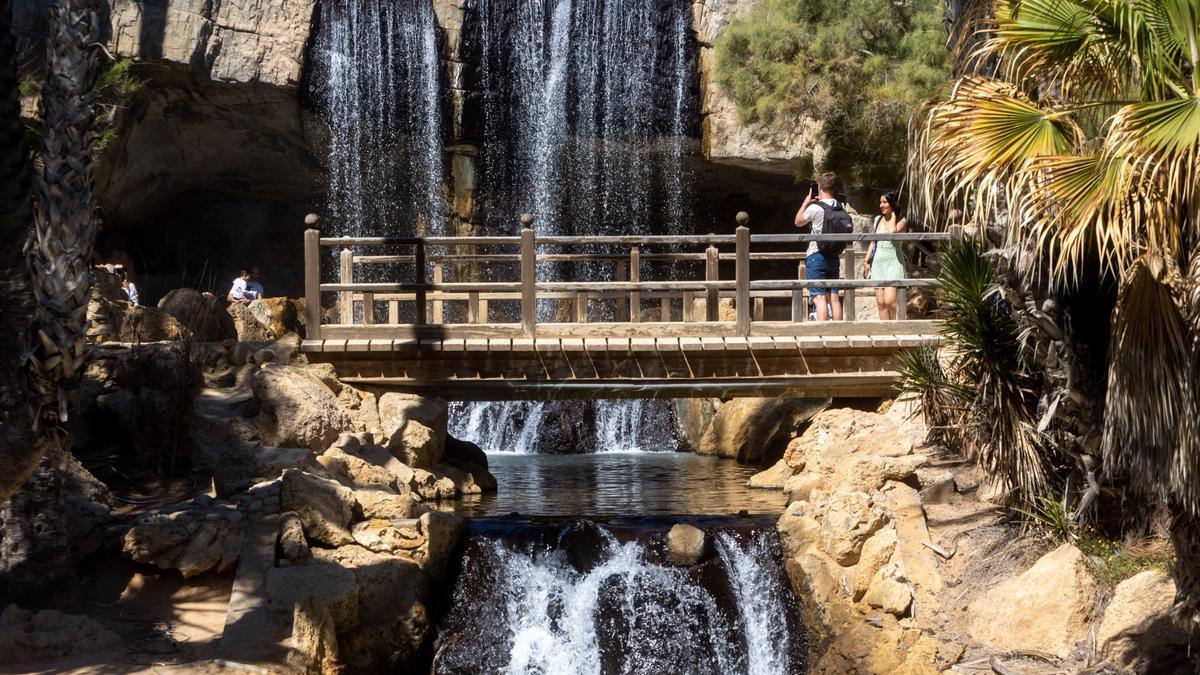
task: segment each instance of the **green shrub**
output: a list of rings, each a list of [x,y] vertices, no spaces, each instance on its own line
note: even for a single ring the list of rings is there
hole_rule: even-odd
[[[946,83],[948,75],[942,3],[931,0],[763,0],[743,18],[732,21],[716,44],[716,74],[719,85],[735,100],[743,121],[768,121],[787,125],[803,114],[821,122],[830,153],[822,169],[836,170],[854,184],[898,186],[906,158],[905,142],[909,115]]]
[[[105,64],[98,75],[92,91],[96,94],[97,115],[94,148],[97,152],[103,151],[116,137],[117,117],[120,110],[126,107],[141,88],[144,82],[131,71],[134,63],[131,59],[119,58]]]

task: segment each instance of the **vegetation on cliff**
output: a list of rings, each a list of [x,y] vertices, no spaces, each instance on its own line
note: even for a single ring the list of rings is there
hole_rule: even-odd
[[[743,120],[791,124],[804,115],[820,121],[829,152],[821,167],[800,166],[800,172],[807,174],[812,168],[837,170],[853,184],[899,186],[905,160],[906,127],[911,114],[946,82],[948,76],[942,3],[931,0],[848,0],[764,0],[743,18],[733,20],[716,43],[716,75],[721,86],[736,102]]]
[[[1181,615],[1194,620],[1200,603],[1200,477],[1195,470],[1200,444],[1193,422],[1200,418],[1200,264],[1198,223],[1200,127],[1200,10],[1189,0],[1150,0],[1132,4],[1116,0],[999,0],[968,14],[963,31],[988,36],[955,65],[963,75],[947,98],[930,106],[911,143],[912,203],[927,222],[947,222],[957,210],[993,245],[997,266],[993,297],[1002,298],[1021,327],[1023,359],[1041,376],[1037,431],[1044,446],[1075,460],[1061,473],[1071,522],[1105,516],[1104,486],[1118,487],[1130,520],[1144,526],[1159,501],[1171,510]],[[1115,286],[1115,304],[1095,303],[1064,315],[1062,306],[1107,284]],[[1097,314],[1107,321],[1107,345],[1084,327]],[[1105,356],[1089,359],[1088,348]]]

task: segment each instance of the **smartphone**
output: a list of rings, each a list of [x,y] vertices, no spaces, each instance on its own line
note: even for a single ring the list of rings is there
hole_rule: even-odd
[[[818,186],[816,182],[810,182],[809,186],[809,190],[810,194],[813,199],[819,199],[819,191]]]

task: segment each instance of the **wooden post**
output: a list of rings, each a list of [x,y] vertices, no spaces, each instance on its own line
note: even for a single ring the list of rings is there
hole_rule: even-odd
[[[340,274],[339,279],[342,284],[353,284],[353,253],[348,247],[340,251]],[[346,324],[353,324],[353,291],[342,291],[340,295],[339,310],[339,323]]]
[[[640,282],[640,252],[638,246],[631,247],[629,268],[630,272],[630,281],[636,283]],[[630,309],[629,318],[630,322],[640,322],[641,297],[641,293],[635,290],[630,292]]]
[[[321,340],[320,315],[320,260],[319,231],[314,228],[306,229],[304,240],[305,313],[305,325],[307,338],[313,340]],[[316,224],[318,217],[314,214],[309,214],[306,218],[306,223],[311,225]]]
[[[414,282],[418,287],[415,292],[415,325],[421,325],[427,323],[427,294],[424,287],[426,283],[425,268],[425,252],[424,241],[422,240],[415,244],[414,255],[415,270],[414,275]]]
[[[628,269],[626,261],[620,260],[615,263],[615,280],[619,282],[624,282],[628,281]],[[626,310],[627,300],[622,297],[618,297],[615,302],[615,314],[614,319],[618,321],[626,314]]]
[[[719,250],[714,246],[710,245],[706,250],[705,280],[711,282],[719,280]],[[719,292],[716,288],[710,287],[706,289],[706,315],[705,320],[711,322],[717,321],[719,317]]]
[[[907,289],[903,287],[898,287],[896,290],[896,303],[897,301],[896,316],[897,320],[907,320]]]
[[[752,315],[753,321],[763,321],[764,311],[764,298],[760,297],[755,297],[753,300],[753,313]]]
[[[479,301],[479,310],[478,317],[480,323],[488,323],[489,313],[489,302],[485,297],[481,297]]]
[[[400,321],[399,318],[399,300],[388,300],[388,323],[394,325],[398,325]]]
[[[695,295],[693,292],[685,291],[682,295],[682,300],[683,304],[681,317],[683,322],[690,322],[694,321],[694,313]]]
[[[749,215],[745,212],[738,212],[737,217],[738,226],[735,231],[735,303],[737,330],[739,335],[748,336],[750,332],[751,319],[749,250],[750,244],[750,232],[746,225],[749,220]]]
[[[856,320],[855,293],[855,288],[847,288],[844,293],[843,306],[844,321],[852,321]],[[845,249],[845,263],[847,270],[845,278],[851,280],[857,278],[857,271],[855,263],[856,258],[854,245],[852,243]]]
[[[363,317],[363,324],[370,325],[374,324],[374,293],[370,292],[364,292],[362,295]]]
[[[432,322],[435,324],[440,324],[444,323],[444,301],[440,299],[442,295],[440,291],[435,291],[435,299],[433,303],[433,318]],[[433,272],[433,284],[438,285],[443,284],[443,267],[441,262],[435,262]]]
[[[669,296],[663,296],[660,300],[660,320],[665,323],[671,321],[671,301]]]
[[[575,319],[577,323],[587,323],[588,319],[588,295],[586,291],[581,291],[577,293],[575,301]]]
[[[521,216],[523,227],[521,231],[521,302],[522,324],[524,334],[528,337],[534,337],[536,329],[536,260],[535,237],[534,232],[531,227],[533,220],[532,214],[526,213]]]
[[[802,288],[793,289],[792,300],[792,322],[802,322],[808,320],[808,301],[806,289]],[[804,280],[806,277],[806,267],[802,260],[798,266],[798,280]]]
[[[468,323],[480,323],[480,312],[481,308],[480,303],[480,297],[479,292],[473,292],[468,292]]]

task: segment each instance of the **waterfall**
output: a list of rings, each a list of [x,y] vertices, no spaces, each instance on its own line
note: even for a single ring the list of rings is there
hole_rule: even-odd
[[[312,58],[309,92],[328,128],[328,208],[331,232],[356,236],[421,232],[443,233],[445,218],[440,66],[437,28],[431,2],[419,0],[343,0],[321,2]]]
[[[805,645],[802,627],[798,623],[794,596],[780,567],[777,535],[771,525],[735,536],[723,531],[716,536],[717,556],[691,569],[671,566],[662,558],[660,532],[649,538],[620,541],[609,530],[581,520],[548,541],[529,541],[528,535],[512,542],[474,534],[469,541],[449,614],[438,626],[436,673],[535,673],[546,675],[589,673],[644,673],[784,675],[803,672]]]
[[[698,120],[695,83],[696,44],[690,33],[692,4],[682,0],[479,0],[480,85],[484,93],[478,220],[486,231],[512,234],[520,212],[533,211],[539,234],[684,233],[690,221],[687,153],[696,151],[693,136]],[[580,445],[600,451],[676,448],[668,402],[597,401],[575,404],[577,418],[593,420],[594,435]],[[534,410],[540,403],[489,403],[470,405],[466,420],[492,420],[488,426],[459,423],[456,431],[490,451],[537,452],[540,444],[523,442],[532,420],[551,418]],[[539,264],[539,278],[613,279],[612,266]],[[539,321],[552,319],[556,308],[547,302],[538,308]],[[642,429],[656,432],[649,438]]]

